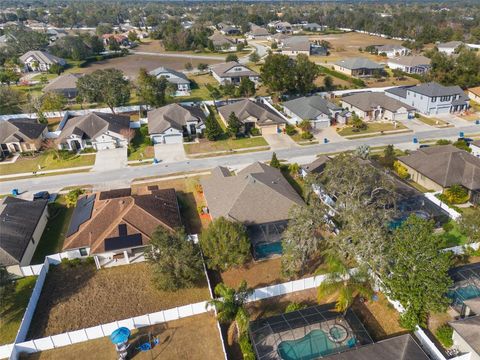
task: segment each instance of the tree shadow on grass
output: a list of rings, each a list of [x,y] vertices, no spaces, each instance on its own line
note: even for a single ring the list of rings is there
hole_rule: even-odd
[[[186,229],[187,233],[192,234],[197,234],[201,232],[202,227],[202,223],[198,212],[195,198],[193,192],[177,191],[177,195],[179,203],[180,210],[183,223]]]

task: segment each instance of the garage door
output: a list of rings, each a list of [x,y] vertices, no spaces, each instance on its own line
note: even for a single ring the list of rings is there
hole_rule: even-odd
[[[271,125],[269,126],[265,126],[261,127],[261,130],[262,134],[266,135],[269,134],[276,134],[278,133],[277,129],[277,125]]]
[[[113,142],[97,142],[95,145],[96,149],[99,150],[115,149],[116,147],[115,142],[111,141]]]
[[[167,135],[165,136],[164,137],[164,143],[167,144],[177,144],[182,143],[183,139],[184,138],[180,135]]]

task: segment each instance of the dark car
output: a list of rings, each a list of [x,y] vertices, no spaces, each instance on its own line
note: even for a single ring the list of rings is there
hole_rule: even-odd
[[[420,149],[425,148],[427,148],[431,146],[429,145],[423,144],[419,146]]]
[[[33,195],[33,200],[38,200],[42,199],[47,200],[50,198],[50,195],[48,191],[40,191],[42,192],[38,192]]]

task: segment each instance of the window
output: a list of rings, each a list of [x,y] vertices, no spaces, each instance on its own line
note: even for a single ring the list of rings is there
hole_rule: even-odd
[[[35,243],[34,238],[32,236],[31,240],[34,245]]]
[[[436,97],[432,97],[432,101],[431,99],[432,102],[436,102],[437,97],[436,99]]]
[[[88,254],[87,249],[85,248],[80,248],[79,251],[81,256],[87,256]]]

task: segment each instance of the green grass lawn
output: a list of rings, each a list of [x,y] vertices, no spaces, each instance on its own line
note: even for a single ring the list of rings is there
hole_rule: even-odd
[[[63,195],[59,195],[54,203],[49,204],[49,219],[32,259],[32,264],[39,264],[44,262],[45,256],[61,252],[66,232],[67,232],[71,217],[73,213],[73,207],[67,208],[65,204],[65,199]]]
[[[459,229],[458,225],[455,221],[451,220],[450,219],[450,224],[453,226],[452,229],[447,232],[445,232],[438,236],[441,238],[443,245],[444,248],[452,247],[466,244],[468,243],[468,239]]]
[[[417,119],[422,122],[428,125],[433,126],[443,126],[447,124],[446,122],[440,119],[435,118],[431,118],[420,115]]]
[[[15,339],[22,319],[27,306],[36,281],[37,276],[31,276],[29,277],[21,278],[14,283],[14,291],[5,296],[3,296],[0,302],[0,345],[12,343]]]
[[[0,175],[4,175],[20,173],[26,173],[35,171],[39,171],[38,165],[40,165],[42,171],[85,166],[93,166],[95,159],[95,154],[73,155],[69,158],[64,160],[60,159],[54,159],[54,155],[53,152],[44,152],[34,157],[26,157],[20,156],[15,163],[0,165]]]
[[[345,127],[338,132],[339,135],[344,136],[348,136],[366,134],[384,131],[402,130],[407,129],[403,124],[397,123],[396,128],[393,123],[383,123],[371,122],[373,123],[368,123],[366,129],[358,131],[354,131],[354,128],[350,126]]]
[[[151,144],[150,138],[148,136],[148,129],[147,125],[142,125],[140,129],[135,129],[135,134],[130,144],[128,160],[136,160],[149,159],[154,157],[154,148]]]
[[[235,139],[228,139],[215,141],[211,141],[203,140],[199,143],[189,144],[184,144],[184,149],[187,154],[193,154],[213,152],[217,152],[233,150],[241,149],[264,146],[268,146],[268,144],[264,138],[260,136],[256,137]]]

